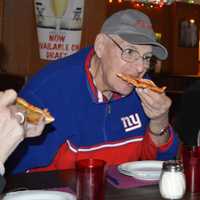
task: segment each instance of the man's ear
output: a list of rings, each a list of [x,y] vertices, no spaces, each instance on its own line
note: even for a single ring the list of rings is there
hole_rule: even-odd
[[[94,44],[94,49],[96,54],[100,59],[102,55],[105,48],[106,42],[106,38],[105,34],[101,33],[99,33],[96,37]]]

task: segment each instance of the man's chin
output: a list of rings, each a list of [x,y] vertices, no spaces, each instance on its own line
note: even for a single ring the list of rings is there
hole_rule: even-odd
[[[126,89],[123,90],[123,88],[120,92],[120,94],[123,96],[127,96],[134,90],[133,86],[132,88]]]

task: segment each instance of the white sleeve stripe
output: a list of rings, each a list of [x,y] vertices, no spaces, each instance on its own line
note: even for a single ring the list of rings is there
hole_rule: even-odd
[[[77,149],[72,146],[69,140],[66,141],[66,142],[68,145],[71,151],[76,152],[74,153],[81,152],[87,152],[101,149],[105,148],[109,148],[121,146],[131,143],[135,142],[139,142],[143,140],[143,137],[139,138],[135,138],[130,140],[128,140],[121,142],[113,144],[105,144],[89,148],[79,148]]]

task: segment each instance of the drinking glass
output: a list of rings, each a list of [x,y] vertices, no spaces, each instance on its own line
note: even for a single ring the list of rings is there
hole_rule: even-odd
[[[200,147],[196,146],[189,147],[187,146],[183,146],[182,155],[183,163],[184,167],[184,171],[186,179],[187,191],[192,193],[199,192],[200,192]]]
[[[105,177],[105,166],[106,162],[102,160],[96,159],[86,159],[82,160],[76,161],[76,186],[77,200],[103,200],[104,198]]]

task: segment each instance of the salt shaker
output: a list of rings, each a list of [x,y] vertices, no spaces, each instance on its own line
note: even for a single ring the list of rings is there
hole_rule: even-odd
[[[183,165],[182,165],[181,161],[174,160],[164,161],[163,164],[162,171],[159,183],[159,187],[161,196],[165,199],[180,199],[184,196],[186,189],[186,184],[185,177],[183,169]]]

